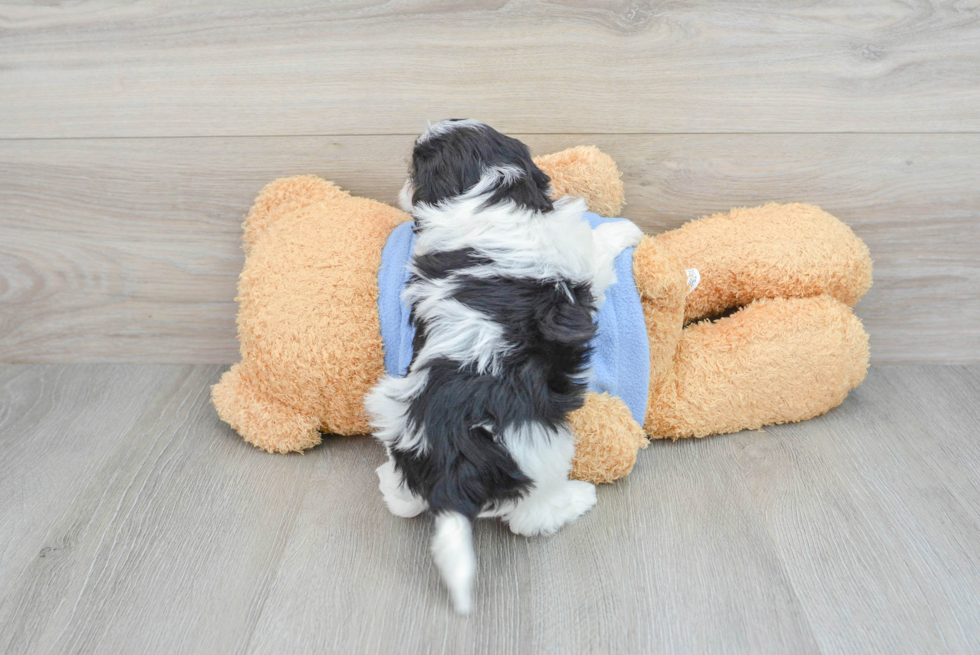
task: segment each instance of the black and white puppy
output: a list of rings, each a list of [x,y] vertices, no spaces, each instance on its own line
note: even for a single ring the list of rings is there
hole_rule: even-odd
[[[377,438],[385,444],[390,460],[378,469],[381,490],[392,513],[408,518],[428,509],[435,514],[434,558],[459,613],[469,613],[475,565],[470,526],[476,517],[501,517],[517,535],[550,534],[587,511],[597,502],[594,484],[568,479],[575,446],[565,417],[583,404],[589,378],[590,341],[596,333],[593,317],[608,285],[616,281],[612,261],[624,248],[638,244],[642,233],[632,222],[611,223],[592,230],[582,217],[587,205],[581,199],[549,199],[550,178],[533,163],[526,145],[476,120],[446,120],[432,126],[415,141],[410,174],[400,202],[414,217],[417,241],[403,298],[410,304],[415,332],[413,360],[405,377],[383,377],[365,402]]]

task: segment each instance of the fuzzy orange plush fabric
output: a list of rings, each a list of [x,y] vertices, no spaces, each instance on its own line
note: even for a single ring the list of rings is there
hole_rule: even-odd
[[[651,365],[650,391],[644,427],[637,424],[622,399],[589,392],[584,406],[568,417],[578,443],[573,478],[607,483],[629,473],[648,438],[702,436],[809,418],[835,407],[863,379],[868,360],[867,335],[850,309],[871,285],[871,262],[866,247],[843,223],[815,207],[803,205],[767,205],[701,219],[657,237],[645,237],[634,253],[633,268],[647,327]],[[392,228],[410,217],[388,205],[356,197],[313,175],[274,181],[261,192],[244,223],[246,261],[239,283],[238,327],[242,360],[225,373],[211,394],[219,415],[253,445],[271,452],[303,451],[321,442],[320,433],[359,434],[369,430],[362,406],[363,397],[384,371],[377,303],[377,275],[383,246]],[[580,147],[535,159],[552,180],[556,196],[583,196],[593,212],[617,216],[623,204],[623,186],[614,161],[596,148]],[[687,296],[685,268],[699,268],[703,282]],[[709,319],[734,307],[738,312],[714,321]]]
[[[302,451],[321,443],[320,432],[355,434],[370,431],[362,407],[363,398],[383,372],[383,355],[377,307],[377,275],[382,248],[391,229],[410,217],[392,206],[353,196],[315,175],[277,180],[264,188],[244,222],[246,260],[239,282],[238,336],[241,344],[241,362],[233,366],[212,389],[212,398],[219,415],[250,443],[271,452]]]
[[[651,343],[651,380],[645,428],[650,438],[704,436],[808,419],[837,406],[865,377],[869,356],[868,336],[849,306],[855,304],[871,286],[871,260],[867,247],[844,223],[816,207],[799,204],[771,204],[703,218],[655,238],[645,237],[634,256],[634,269]],[[698,268],[702,283],[687,296],[684,267]],[[715,321],[705,320],[684,327],[685,322],[719,314],[734,307],[741,310]]]
[[[599,394],[590,392],[583,407],[569,415],[569,422],[576,439],[576,454],[571,474],[572,478],[597,483],[609,483],[630,473],[635,463],[638,450],[647,447],[648,443],[642,427],[637,423],[623,400],[605,393]]]
[[[551,178],[554,198],[559,198],[569,196],[586,198],[591,211],[605,217],[618,217],[624,204],[624,190],[620,172],[613,159],[593,146],[579,146],[556,153],[534,158],[534,162]]]
[[[735,209],[729,212],[690,222],[676,230],[662,234],[657,239],[662,246],[679,257],[686,267],[699,269],[702,283],[685,299],[685,317],[688,321],[718,314],[730,308],[745,306],[757,298],[808,297],[827,294],[852,307],[871,286],[871,259],[866,245],[842,222],[815,206],[800,204],[770,204],[760,207]]]

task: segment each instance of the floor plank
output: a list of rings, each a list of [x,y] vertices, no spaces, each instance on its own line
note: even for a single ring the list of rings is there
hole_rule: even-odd
[[[960,448],[973,448],[973,430],[963,423],[980,419],[976,402],[960,405],[956,412],[961,420],[959,428],[935,432],[933,403],[956,381],[956,370],[947,367],[875,369],[839,410],[809,422],[766,429],[763,434],[741,433],[734,438],[746,476],[823,652],[974,652],[980,648],[980,554],[978,550],[980,478],[964,475],[955,461],[936,448],[940,440]],[[909,381],[913,380],[930,388],[925,394],[910,393]]]
[[[82,366],[8,366],[0,371],[0,515],[0,629],[0,652],[26,652],[47,620],[46,604],[65,600],[45,595],[47,584],[63,579],[65,566],[75,558],[78,545],[91,526],[91,513],[77,513],[75,505],[82,495],[95,507],[104,506],[104,475],[124,439],[155,395],[172,388],[173,367],[88,365]],[[19,587],[25,591],[17,597],[10,592]]]
[[[195,136],[277,134],[410,134],[427,121],[452,116],[479,117],[512,132],[556,133],[938,131],[980,131],[980,17],[973,3],[868,1],[857,4],[793,2],[754,4],[733,0],[688,0],[666,3],[581,2],[443,3],[439,1],[310,3],[171,2],[156,0],[136,3],[16,3],[0,6],[0,116],[0,137]]]
[[[898,368],[893,375],[889,375],[890,393],[899,398],[913,398],[918,411],[913,418],[918,429],[910,442],[921,456],[931,460],[935,455],[947,481],[965,480],[972,484],[964,493],[964,502],[973,504],[979,517],[980,507],[975,504],[980,500],[980,440],[955,438],[956,436],[974,433],[980,423],[980,370],[969,365],[926,369],[925,373],[918,368]],[[954,467],[946,467],[948,461]]]
[[[372,472],[384,455],[370,438],[332,438],[305,456],[270,456],[247,446],[214,416],[206,392],[221,371],[216,366],[6,366],[0,366],[0,522],[0,548],[0,650],[15,652],[393,652],[802,652],[969,652],[980,648],[980,553],[980,483],[976,442],[978,367],[881,367],[839,408],[814,421],[718,438],[653,443],[626,480],[601,488],[598,508],[551,539],[516,538],[493,521],[478,523],[475,542],[480,564],[476,614],[464,620],[454,616],[428,555],[431,519],[401,520],[386,513]]]
[[[8,367],[0,369],[0,437],[3,445],[0,460],[0,497],[7,508],[17,507],[17,512],[0,512],[0,535],[17,535],[17,539],[0,539],[0,561],[5,562],[0,574],[0,589],[13,583],[10,576],[38,556],[45,557],[44,548],[53,556],[61,548],[47,537],[48,524],[64,515],[73,498],[89,484],[118,446],[120,436],[126,434],[155,394],[164,386],[172,373],[169,368],[108,365]]]
[[[242,257],[239,245],[241,217],[260,188],[276,176],[316,172],[362,195],[392,202],[404,176],[411,137],[337,137],[0,141],[0,349],[0,362],[65,362],[222,363],[237,360],[233,300]],[[615,157],[623,171],[628,203],[624,213],[652,233],[673,228],[698,215],[770,201],[817,203],[847,222],[868,242],[875,260],[875,286],[857,309],[871,335],[874,363],[980,362],[980,309],[974,293],[980,282],[980,189],[980,135],[589,135],[520,135],[539,153],[584,143],[597,145]]]
[[[251,645],[251,653],[304,652],[558,653],[579,652],[817,652],[816,642],[746,488],[732,451],[707,441],[652,445],[627,481],[600,489],[598,509],[550,539],[515,538],[495,522],[478,523],[475,540],[479,569],[474,616],[462,619],[452,614],[427,549],[432,527],[429,519],[402,520],[388,515],[378,494],[373,469],[384,460],[382,449],[368,440],[355,438],[331,440],[320,461]],[[707,621],[691,621],[693,616],[712,617]]]
[[[68,504],[60,515],[42,517],[46,534],[41,553],[21,569],[6,590],[0,612],[0,625],[7,652],[226,652],[243,650],[264,602],[270,567],[280,555],[308,481],[314,458],[270,456],[247,446],[216,417],[209,401],[209,384],[216,382],[220,367],[142,367],[168,372],[171,377],[132,425],[121,424],[102,454],[100,469],[64,500]],[[101,408],[98,418],[111,423],[117,420],[111,408]],[[58,470],[45,452],[44,461],[54,475]],[[83,443],[97,450],[101,444],[91,437]],[[38,519],[27,513],[21,520]],[[19,514],[21,507],[6,507]],[[116,401],[122,406],[125,392]]]

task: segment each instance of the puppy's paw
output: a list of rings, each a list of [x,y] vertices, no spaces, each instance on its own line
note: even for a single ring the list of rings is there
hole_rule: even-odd
[[[594,239],[617,255],[625,249],[638,245],[643,236],[642,230],[630,221],[625,220],[605,223],[594,229]]]
[[[597,496],[596,487],[593,483],[575,480],[569,480],[566,495],[566,510],[569,521],[576,519],[585,513],[595,505],[597,501]]]
[[[389,511],[396,516],[410,518],[417,516],[427,509],[427,503],[421,498],[411,493],[403,483],[402,477],[395,468],[393,461],[389,460],[376,470],[379,480],[379,487]]]
[[[512,532],[525,536],[548,535],[552,534],[566,524],[575,520],[594,506],[597,499],[595,485],[584,481],[569,480],[560,492],[545,500],[532,497],[522,502],[508,518],[508,525]]]

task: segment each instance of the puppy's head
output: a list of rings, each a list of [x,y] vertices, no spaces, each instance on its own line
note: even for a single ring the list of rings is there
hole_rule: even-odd
[[[518,140],[505,136],[482,122],[469,119],[448,119],[433,125],[415,141],[410,174],[399,197],[399,203],[403,210],[411,212],[413,206],[421,203],[435,205],[471,193],[486,197],[484,206],[511,201],[520,208],[540,212],[553,211],[553,204],[549,196],[550,178],[533,163],[527,146]]]

